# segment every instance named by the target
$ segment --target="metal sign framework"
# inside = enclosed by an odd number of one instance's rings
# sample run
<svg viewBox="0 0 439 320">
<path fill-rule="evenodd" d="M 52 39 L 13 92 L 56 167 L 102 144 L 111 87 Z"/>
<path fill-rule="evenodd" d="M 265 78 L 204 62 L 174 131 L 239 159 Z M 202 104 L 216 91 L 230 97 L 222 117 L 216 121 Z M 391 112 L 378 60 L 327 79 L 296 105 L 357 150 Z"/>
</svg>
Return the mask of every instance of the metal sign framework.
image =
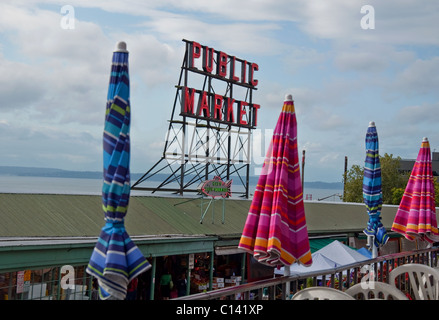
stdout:
<svg viewBox="0 0 439 320">
<path fill-rule="evenodd" d="M 181 195 L 185 192 L 200 192 L 196 189 L 202 181 L 208 180 L 210 175 L 217 176 L 224 180 L 229 180 L 233 176 L 235 183 L 233 193 L 249 198 L 250 151 L 251 131 L 256 126 L 250 125 L 240 125 L 236 123 L 219 122 L 212 119 L 200 116 L 189 116 L 182 112 L 177 116 L 176 112 L 183 105 L 185 97 L 185 88 L 188 88 L 188 83 L 193 83 L 192 77 L 196 78 L 202 84 L 202 92 L 206 92 L 209 97 L 215 95 L 233 99 L 238 91 L 245 97 L 240 108 L 244 109 L 241 117 L 246 123 L 251 124 L 255 123 L 256 115 L 250 106 L 252 105 L 252 92 L 257 89 L 250 84 L 238 82 L 226 77 L 221 77 L 190 66 L 191 53 L 190 53 L 192 41 L 182 40 L 187 44 L 175 96 L 174 103 L 162 157 L 139 179 L 132 186 L 132 190 L 159 191 L 173 192 Z M 157 187 L 141 186 L 148 181 L 157 180 L 157 174 L 162 178 Z M 224 92 L 220 93 L 218 89 L 222 83 Z M 223 105 L 223 111 L 227 106 Z M 155 175 L 156 179 L 152 179 Z"/>
</svg>

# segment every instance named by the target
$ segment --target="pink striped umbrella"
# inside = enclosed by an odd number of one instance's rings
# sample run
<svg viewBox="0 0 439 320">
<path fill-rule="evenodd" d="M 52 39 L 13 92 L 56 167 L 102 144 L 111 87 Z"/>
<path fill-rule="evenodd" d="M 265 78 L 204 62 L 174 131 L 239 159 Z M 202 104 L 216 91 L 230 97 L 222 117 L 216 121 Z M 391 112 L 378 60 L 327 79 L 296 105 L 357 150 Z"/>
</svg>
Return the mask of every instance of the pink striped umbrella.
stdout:
<svg viewBox="0 0 439 320">
<path fill-rule="evenodd" d="M 404 235 L 408 239 L 414 241 L 416 238 L 430 242 L 434 242 L 439 241 L 439 237 L 435 209 L 435 200 L 434 179 L 432 171 L 431 155 L 429 142 L 427 138 L 424 138 L 418 155 L 397 212 L 392 226 L 392 230 Z"/>
<path fill-rule="evenodd" d="M 303 199 L 297 143 L 297 126 L 294 105 L 291 95 L 287 95 L 270 144 L 257 185 L 239 244 L 239 248 L 243 249 L 252 254 L 257 261 L 273 266 L 280 265 L 290 265 L 297 261 L 302 264 L 308 266 L 312 264 L 312 260 L 307 229 Z"/>
</svg>

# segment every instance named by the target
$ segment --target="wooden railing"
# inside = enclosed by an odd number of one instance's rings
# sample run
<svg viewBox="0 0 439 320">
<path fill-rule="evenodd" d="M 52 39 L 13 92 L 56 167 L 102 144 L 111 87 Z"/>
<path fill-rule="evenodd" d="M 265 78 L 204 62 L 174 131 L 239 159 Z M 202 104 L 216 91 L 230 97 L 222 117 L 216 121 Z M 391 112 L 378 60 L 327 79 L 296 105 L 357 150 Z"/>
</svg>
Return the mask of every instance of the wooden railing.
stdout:
<svg viewBox="0 0 439 320">
<path fill-rule="evenodd" d="M 340 290 L 344 290 L 357 283 L 373 277 L 376 281 L 389 283 L 389 274 L 392 269 L 407 263 L 416 263 L 428 265 L 432 267 L 438 267 L 438 257 L 439 247 L 435 247 L 428 249 L 424 249 L 387 255 L 372 259 L 319 272 L 314 272 L 295 274 L 288 276 L 280 276 L 273 278 L 214 290 L 173 299 L 175 300 L 215 300 L 219 299 L 236 300 L 274 300 L 278 299 L 285 300 L 302 288 L 310 286 L 314 286 L 321 285 L 336 288 Z"/>
</svg>

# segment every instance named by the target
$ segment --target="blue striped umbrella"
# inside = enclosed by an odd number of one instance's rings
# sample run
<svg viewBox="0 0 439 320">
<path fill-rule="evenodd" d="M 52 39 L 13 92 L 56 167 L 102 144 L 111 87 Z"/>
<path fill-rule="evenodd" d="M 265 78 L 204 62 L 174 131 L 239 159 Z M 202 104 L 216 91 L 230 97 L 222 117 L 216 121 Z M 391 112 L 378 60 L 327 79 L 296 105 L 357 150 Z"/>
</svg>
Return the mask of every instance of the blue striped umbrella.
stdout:
<svg viewBox="0 0 439 320">
<path fill-rule="evenodd" d="M 141 273 L 148 270 L 151 266 L 130 238 L 125 229 L 124 220 L 128 208 L 130 193 L 130 139 L 129 135 L 130 127 L 129 77 L 128 68 L 128 53 L 125 42 L 119 42 L 113 56 L 107 100 L 103 138 L 103 162 L 104 168 L 103 173 L 102 204 L 106 223 L 102 230 L 87 267 L 87 272 L 98 279 L 100 299 L 108 299 L 123 300 L 126 296 L 128 283 Z"/>
<path fill-rule="evenodd" d="M 379 147 L 377 130 L 374 122 L 370 122 L 366 135 L 366 156 L 363 181 L 363 198 L 368 212 L 369 218 L 368 224 L 364 231 L 365 234 L 374 238 L 373 245 L 377 248 L 387 242 L 388 236 L 386 231 L 382 224 L 380 215 L 383 201 L 382 192 L 381 169 L 379 155 Z"/>
</svg>

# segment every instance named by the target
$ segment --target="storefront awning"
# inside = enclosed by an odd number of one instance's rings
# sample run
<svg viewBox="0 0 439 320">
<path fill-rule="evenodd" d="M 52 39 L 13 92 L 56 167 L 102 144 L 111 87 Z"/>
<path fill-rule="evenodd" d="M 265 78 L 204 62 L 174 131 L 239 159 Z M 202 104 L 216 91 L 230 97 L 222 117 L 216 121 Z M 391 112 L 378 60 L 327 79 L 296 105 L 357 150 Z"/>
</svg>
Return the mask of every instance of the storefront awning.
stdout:
<svg viewBox="0 0 439 320">
<path fill-rule="evenodd" d="M 239 254 L 246 253 L 242 250 L 237 248 L 239 247 L 235 246 L 225 246 L 223 247 L 215 247 L 215 254 L 218 255 L 226 255 Z"/>
</svg>

